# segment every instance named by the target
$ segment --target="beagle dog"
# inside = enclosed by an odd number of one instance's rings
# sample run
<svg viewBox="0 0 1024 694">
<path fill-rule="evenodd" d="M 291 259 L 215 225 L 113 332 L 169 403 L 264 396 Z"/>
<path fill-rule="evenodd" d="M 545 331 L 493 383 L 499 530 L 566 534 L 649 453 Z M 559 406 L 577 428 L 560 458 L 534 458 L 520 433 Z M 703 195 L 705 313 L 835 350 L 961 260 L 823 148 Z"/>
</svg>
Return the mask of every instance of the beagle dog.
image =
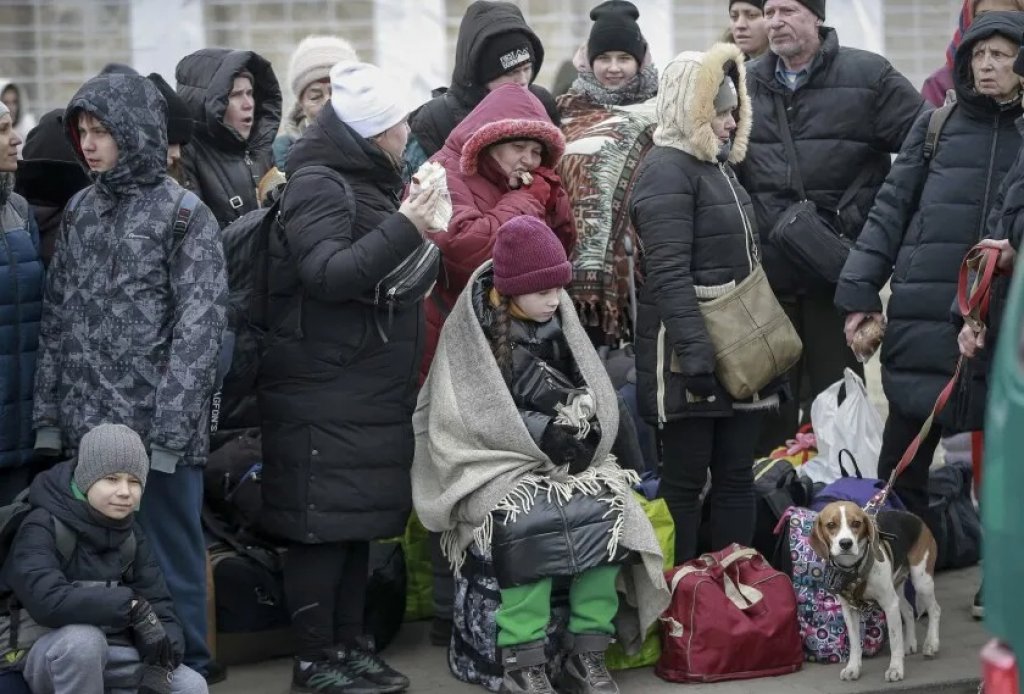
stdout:
<svg viewBox="0 0 1024 694">
<path fill-rule="evenodd" d="M 847 502 L 832 502 L 819 513 L 810 541 L 811 547 L 826 564 L 826 584 L 837 596 L 841 605 L 850 643 L 850 660 L 840 674 L 840 680 L 857 680 L 861 673 L 862 657 L 859 613 L 872 604 L 878 604 L 884 611 L 888 627 L 891 657 L 885 676 L 887 683 L 904 680 L 904 654 L 915 654 L 918 649 L 913 608 L 905 596 L 905 581 L 909 578 L 916 592 L 917 603 L 929 619 L 922 652 L 925 657 L 935 657 L 939 650 L 939 623 L 941 611 L 935 596 L 934 573 L 937 550 L 935 538 L 924 522 L 915 515 L 900 511 L 880 511 L 876 517 L 869 516 L 858 504 Z"/>
</svg>

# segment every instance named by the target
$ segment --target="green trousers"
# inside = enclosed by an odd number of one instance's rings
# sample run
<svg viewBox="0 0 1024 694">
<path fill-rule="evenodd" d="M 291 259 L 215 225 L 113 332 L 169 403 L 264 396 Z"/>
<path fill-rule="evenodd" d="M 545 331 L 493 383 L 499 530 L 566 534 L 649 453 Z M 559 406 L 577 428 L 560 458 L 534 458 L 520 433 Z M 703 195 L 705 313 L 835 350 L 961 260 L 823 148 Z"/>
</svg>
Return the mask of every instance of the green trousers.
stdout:
<svg viewBox="0 0 1024 694">
<path fill-rule="evenodd" d="M 496 615 L 498 630 L 498 647 L 503 648 L 544 640 L 551 615 L 552 579 L 548 578 L 532 584 L 501 590 L 501 605 Z M 574 634 L 615 634 L 613 619 L 617 612 L 619 603 L 615 585 L 620 567 L 616 565 L 598 567 L 584 572 L 572 581 L 569 594 L 570 612 L 569 631 Z"/>
</svg>

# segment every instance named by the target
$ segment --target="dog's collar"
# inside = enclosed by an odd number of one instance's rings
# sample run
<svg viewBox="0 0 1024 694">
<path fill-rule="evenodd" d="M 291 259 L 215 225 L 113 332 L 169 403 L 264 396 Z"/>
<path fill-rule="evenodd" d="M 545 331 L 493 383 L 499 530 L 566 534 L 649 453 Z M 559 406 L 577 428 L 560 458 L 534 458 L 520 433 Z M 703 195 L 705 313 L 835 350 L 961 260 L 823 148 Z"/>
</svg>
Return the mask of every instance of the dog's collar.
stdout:
<svg viewBox="0 0 1024 694">
<path fill-rule="evenodd" d="M 840 566 L 833 558 L 829 557 L 824 576 L 825 587 L 831 592 L 841 597 L 855 609 L 863 611 L 869 608 L 873 602 L 864 599 L 869 577 L 876 561 L 891 555 L 890 542 L 894 537 L 886 533 L 879 532 L 878 539 L 869 545 L 857 563 L 849 567 Z"/>
</svg>

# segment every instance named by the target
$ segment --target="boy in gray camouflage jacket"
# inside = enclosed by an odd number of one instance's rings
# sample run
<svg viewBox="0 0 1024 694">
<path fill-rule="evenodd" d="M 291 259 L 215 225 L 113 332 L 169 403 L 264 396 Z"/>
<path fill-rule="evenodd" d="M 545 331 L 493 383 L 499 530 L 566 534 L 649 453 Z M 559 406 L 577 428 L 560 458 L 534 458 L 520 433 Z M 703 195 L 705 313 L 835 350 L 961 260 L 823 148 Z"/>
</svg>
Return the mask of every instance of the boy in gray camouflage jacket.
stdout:
<svg viewBox="0 0 1024 694">
<path fill-rule="evenodd" d="M 125 424 L 140 434 L 150 452 L 151 472 L 145 501 L 138 515 L 165 577 L 186 634 L 185 664 L 204 674 L 207 666 L 205 599 L 205 545 L 201 529 L 202 469 L 208 450 L 208 415 L 220 340 L 226 321 L 226 272 L 218 225 L 210 210 L 195 198 L 182 198 L 186 191 L 166 175 L 166 102 L 149 79 L 135 75 L 109 74 L 90 79 L 69 102 L 64 119 L 67 134 L 94 184 L 69 203 L 46 282 L 33 415 L 37 450 L 59 454 L 76 449 L 85 432 L 104 422 Z"/>
</svg>

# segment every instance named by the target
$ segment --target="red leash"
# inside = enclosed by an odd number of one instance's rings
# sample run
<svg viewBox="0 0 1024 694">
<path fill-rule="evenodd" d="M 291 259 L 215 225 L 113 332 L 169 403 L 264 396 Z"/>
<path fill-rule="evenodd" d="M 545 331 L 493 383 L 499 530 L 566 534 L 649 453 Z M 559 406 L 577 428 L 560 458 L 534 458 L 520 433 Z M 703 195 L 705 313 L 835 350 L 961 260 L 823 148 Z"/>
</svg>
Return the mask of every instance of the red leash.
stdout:
<svg viewBox="0 0 1024 694">
<path fill-rule="evenodd" d="M 991 298 L 991 285 L 996 272 L 999 249 L 975 246 L 966 254 L 959 271 L 957 298 L 958 308 L 966 323 L 979 334 L 984 328 Z M 948 403 L 957 385 L 964 362 L 962 354 L 958 359 L 953 376 L 940 393 L 928 418 L 901 458 L 886 484 L 866 505 L 865 511 L 875 515 L 884 505 L 897 479 L 915 458 L 923 442 L 929 434 L 936 419 Z"/>
</svg>

